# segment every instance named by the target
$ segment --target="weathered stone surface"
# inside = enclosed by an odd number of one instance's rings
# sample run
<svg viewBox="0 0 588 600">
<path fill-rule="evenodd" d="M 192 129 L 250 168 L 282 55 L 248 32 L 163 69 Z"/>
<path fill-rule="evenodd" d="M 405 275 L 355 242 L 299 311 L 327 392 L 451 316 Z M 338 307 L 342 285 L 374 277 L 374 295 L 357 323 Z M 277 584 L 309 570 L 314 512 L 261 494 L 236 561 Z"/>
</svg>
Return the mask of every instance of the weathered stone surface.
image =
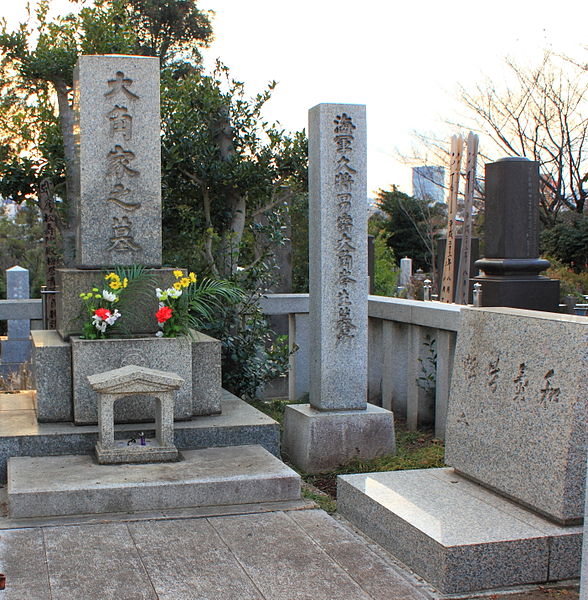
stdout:
<svg viewBox="0 0 588 600">
<path fill-rule="evenodd" d="M 355 581 L 334 561 L 303 531 L 298 527 L 292 527 L 288 514 L 278 512 L 244 516 L 232 516 L 208 520 L 229 547 L 238 560 L 249 577 L 253 580 L 265 599 L 280 600 L 304 599 L 329 600 L 337 598 L 348 600 L 367 600 L 369 597 Z M 276 557 L 280 557 L 279 563 L 275 564 Z M 267 569 L 273 563 L 273 568 Z M 296 582 L 294 587 L 291 582 Z"/>
<path fill-rule="evenodd" d="M 207 519 L 192 519 L 179 521 L 131 523 L 129 527 L 158 596 L 162 600 L 189 600 L 195 598 L 205 600 L 223 597 L 222 600 L 265 600 L 223 540 L 216 532 Z"/>
<path fill-rule="evenodd" d="M 260 446 L 234 446 L 223 448 L 212 448 L 183 451 L 184 461 L 161 464 L 97 465 L 90 456 L 30 457 L 13 457 L 8 460 L 8 490 L 9 512 L 11 517 L 26 517 L 77 514 L 92 514 L 231 504 L 244 504 L 269 501 L 294 500 L 300 497 L 300 476 Z"/>
<path fill-rule="evenodd" d="M 98 393 L 98 417 L 99 439 L 95 449 L 99 464 L 161 462 L 175 460 L 178 454 L 174 441 L 174 393 L 184 382 L 177 374 L 131 365 L 120 368 L 89 376 L 88 381 L 93 390 Z M 115 441 L 114 430 L 114 405 L 117 400 L 123 405 L 130 396 L 136 394 L 146 395 L 154 398 L 155 422 L 155 439 L 147 439 L 145 435 L 141 436 L 140 442 L 131 440 Z"/>
<path fill-rule="evenodd" d="M 44 534 L 51 592 L 51 596 L 72 600 L 106 600 L 125 599 L 158 600 L 128 529 L 124 523 L 105 524 L 81 525 L 76 527 L 48 528 Z M 47 594 L 37 598 L 49 598 Z"/>
<path fill-rule="evenodd" d="M 179 389 L 184 380 L 175 373 L 133 365 L 127 365 L 122 367 L 88 376 L 88 380 L 91 386 L 96 392 L 108 394 L 147 393 L 166 392 Z"/>
<path fill-rule="evenodd" d="M 21 319 L 18 320 L 10 319 L 7 322 L 7 338 L 3 338 L 0 342 L 0 362 L 6 364 L 27 362 L 30 358 L 31 354 L 31 348 L 29 339 L 30 333 L 30 321 Z M 29 299 L 29 271 L 19 266 L 15 266 L 6 270 L 6 295 L 7 299 Z"/>
<path fill-rule="evenodd" d="M 216 339 L 197 331 L 192 331 L 192 412 L 193 416 L 216 414 L 221 411 L 222 380 L 221 361 L 221 342 Z"/>
<path fill-rule="evenodd" d="M 174 426 L 175 442 L 178 448 L 189 449 L 259 444 L 275 456 L 279 456 L 280 438 L 280 428 L 278 423 L 227 391 L 223 390 L 221 414 L 205 417 L 201 417 L 188 421 L 175 421 Z M 31 397 L 29 407 L 25 410 L 11 410 L 3 411 L 0 420 L 0 483 L 6 482 L 6 463 L 9 457 L 18 456 L 46 456 L 64 454 L 92 454 L 98 438 L 98 429 L 96 425 L 74 426 L 70 423 L 37 423 Z M 143 424 L 120 424 L 115 427 L 115 439 L 137 438 L 142 430 L 150 437 L 153 433 L 153 429 Z"/>
<path fill-rule="evenodd" d="M 284 452 L 294 464 L 311 473 L 324 471 L 345 463 L 354 458 L 371 458 L 395 453 L 394 419 L 392 412 L 369 404 L 365 410 L 324 412 L 316 410 L 308 404 L 287 405 L 285 415 Z"/>
<path fill-rule="evenodd" d="M 189 419 L 192 415 L 192 370 L 191 341 L 188 337 L 168 338 L 145 337 L 141 338 L 94 340 L 85 340 L 72 336 L 73 392 L 74 420 L 78 424 L 98 423 L 98 404 L 96 392 L 92 389 L 87 377 L 129 365 L 133 365 L 177 373 L 184 381 L 176 395 L 174 413 L 175 419 Z M 115 407 L 115 422 L 128 422 L 153 421 L 155 415 L 152 398 L 133 394 L 134 395 Z"/>
<path fill-rule="evenodd" d="M 110 56 L 80 56 L 74 72 L 74 107 L 76 114 L 76 143 L 79 174 L 79 229 L 77 239 L 77 266 L 83 268 L 138 264 L 157 267 L 161 265 L 161 173 L 159 81 L 159 61 L 156 57 Z"/>
<path fill-rule="evenodd" d="M 71 348 L 69 343 L 63 341 L 57 332 L 53 330 L 40 330 L 31 332 L 33 351 L 33 368 L 35 376 L 37 415 L 39 422 L 73 421 L 73 409 L 71 384 L 72 380 L 71 367 Z"/>
<path fill-rule="evenodd" d="M 585 501 L 584 525 L 583 544 L 582 556 L 581 575 L 580 596 L 580 600 L 588 600 L 588 494 Z M 587 471 L 587 481 L 588 479 L 588 469 Z"/>
<path fill-rule="evenodd" d="M 462 326 L 459 332 L 451 388 L 447 424 L 445 461 L 462 473 L 562 523 L 573 523 L 583 519 L 583 505 L 588 424 L 588 390 L 586 386 L 588 367 L 588 318 L 505 308 L 472 309 L 464 308 L 462 312 Z"/>
<path fill-rule="evenodd" d="M 104 277 L 107 271 L 95 270 L 57 269 L 56 284 L 59 292 L 56 296 L 57 324 L 57 330 L 65 340 L 71 335 L 81 335 L 83 322 L 89 318 L 84 311 L 84 306 L 79 294 L 90 291 L 93 287 L 106 288 Z M 155 314 L 158 308 L 158 302 L 154 290 L 158 287 L 164 289 L 170 287 L 176 280 L 172 268 L 152 269 L 149 274 L 153 279 L 152 291 L 137 298 L 136 303 L 142 308 L 121 316 L 117 325 L 120 331 L 130 334 L 155 333 L 158 329 Z"/>
<path fill-rule="evenodd" d="M 462 593 L 505 586 L 546 582 L 552 579 L 553 570 L 561 567 L 562 554 L 557 546 L 579 536 L 578 527 L 560 527 L 460 476 L 452 469 L 428 469 L 339 476 L 338 481 L 338 511 L 404 563 L 445 594 Z M 568 554 L 569 564 L 568 577 L 576 577 L 579 564 L 577 548 L 576 555 Z"/>
<path fill-rule="evenodd" d="M 39 529 L 22 529 L 16 530 L 2 531 L 0 535 L 0 559 L 1 571 L 6 577 L 6 589 L 0 593 L 3 600 L 38 600 L 49 597 L 48 582 L 48 571 L 46 559 L 43 530 Z"/>
<path fill-rule="evenodd" d="M 320 410 L 348 410 L 365 409 L 367 401 L 367 298 L 368 292 L 367 257 L 366 128 L 365 105 L 320 104 L 309 110 L 309 170 L 310 280 L 310 404 Z"/>
</svg>

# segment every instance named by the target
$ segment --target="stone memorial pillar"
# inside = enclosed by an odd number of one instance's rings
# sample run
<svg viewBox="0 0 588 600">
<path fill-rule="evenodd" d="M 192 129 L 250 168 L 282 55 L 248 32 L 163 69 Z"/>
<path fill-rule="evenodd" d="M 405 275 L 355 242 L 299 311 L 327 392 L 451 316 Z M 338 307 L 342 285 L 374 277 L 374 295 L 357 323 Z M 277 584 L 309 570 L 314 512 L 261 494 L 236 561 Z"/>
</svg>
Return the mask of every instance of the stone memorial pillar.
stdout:
<svg viewBox="0 0 588 600">
<path fill-rule="evenodd" d="M 158 269 L 161 265 L 161 199 L 159 64 L 158 58 L 120 55 L 97 56 L 80 56 L 74 71 L 74 98 L 76 149 L 76 186 L 73 195 L 79 208 L 76 241 L 76 269 L 58 269 L 57 274 L 57 329 L 64 339 L 81 331 L 79 293 L 93 286 L 100 280 L 102 269 L 111 269 L 120 266 L 141 265 L 155 268 L 154 275 L 162 288 L 172 284 L 173 278 L 170 269 Z M 124 325 L 133 333 L 151 333 L 157 327 L 150 322 L 138 320 Z"/>
<path fill-rule="evenodd" d="M 482 306 L 503 306 L 556 312 L 559 304 L 559 281 L 538 274 L 549 267 L 549 261 L 539 258 L 539 178 L 538 163 L 521 157 L 510 157 L 486 165 L 485 234 L 485 257 L 474 263 L 483 273 L 472 280 L 482 285 Z"/>
<path fill-rule="evenodd" d="M 310 330 L 310 404 L 287 406 L 285 418 L 285 451 L 293 462 L 311 473 L 331 468 L 355 457 L 366 458 L 394 452 L 393 414 L 389 411 L 367 404 L 367 345 L 368 323 L 366 141 L 365 107 L 360 105 L 321 104 L 311 109 L 309 114 Z"/>
<path fill-rule="evenodd" d="M 398 281 L 398 285 L 405 287 L 409 284 L 412 276 L 412 258 L 405 257 L 400 260 L 400 273 Z"/>
<path fill-rule="evenodd" d="M 5 375 L 11 372 L 18 371 L 21 364 L 29 361 L 31 353 L 30 330 L 30 320 L 7 320 L 7 338 L 1 342 L 1 349 L 0 358 L 2 365 L 2 371 Z M 15 266 L 6 270 L 6 283 L 7 299 L 29 299 L 29 271 L 19 266 Z"/>
</svg>

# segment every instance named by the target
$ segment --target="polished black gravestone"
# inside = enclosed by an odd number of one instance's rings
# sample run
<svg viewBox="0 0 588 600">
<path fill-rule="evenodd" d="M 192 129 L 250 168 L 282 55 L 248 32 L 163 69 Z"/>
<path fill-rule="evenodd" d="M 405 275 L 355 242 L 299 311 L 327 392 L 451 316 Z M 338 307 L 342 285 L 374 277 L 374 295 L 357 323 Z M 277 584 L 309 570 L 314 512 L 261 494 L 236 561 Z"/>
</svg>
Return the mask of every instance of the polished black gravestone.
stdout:
<svg viewBox="0 0 588 600">
<path fill-rule="evenodd" d="M 549 262 L 539 257 L 539 178 L 538 163 L 521 157 L 510 157 L 486 165 L 485 234 L 485 257 L 474 263 L 482 273 L 471 281 L 482 284 L 482 306 L 502 306 L 556 312 L 559 304 L 559 281 L 538 274 L 549 267 Z"/>
</svg>

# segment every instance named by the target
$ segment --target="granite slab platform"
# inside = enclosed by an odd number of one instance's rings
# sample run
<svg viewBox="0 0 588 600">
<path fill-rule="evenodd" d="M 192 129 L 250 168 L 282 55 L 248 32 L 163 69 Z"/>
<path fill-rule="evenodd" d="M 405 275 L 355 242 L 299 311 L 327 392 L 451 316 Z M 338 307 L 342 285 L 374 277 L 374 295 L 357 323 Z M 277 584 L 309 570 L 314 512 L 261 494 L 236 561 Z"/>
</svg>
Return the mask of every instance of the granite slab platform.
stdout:
<svg viewBox="0 0 588 600">
<path fill-rule="evenodd" d="M 172 463 L 157 463 L 134 465 L 100 465 L 89 455 L 73 455 L 54 457 L 14 457 L 9 459 L 7 484 L 9 516 L 14 518 L 122 512 L 262 502 L 295 500 L 300 498 L 300 476 L 260 446 L 251 445 L 184 451 L 182 460 Z"/>
<path fill-rule="evenodd" d="M 578 577 L 580 570 L 582 529 L 577 526 L 559 526 L 456 474 L 453 469 L 446 468 L 339 476 L 338 481 L 338 511 L 397 558 L 444 594 L 457 594 L 508 586 L 541 583 Z"/>
<path fill-rule="evenodd" d="M 2 395 L 3 409 L 0 415 L 0 483 L 6 482 L 6 461 L 11 456 L 40 456 L 76 454 L 92 454 L 98 439 L 98 429 L 96 425 L 77 426 L 70 422 L 56 423 L 37 423 L 33 392 L 26 394 Z M 223 389 L 221 414 L 194 417 L 191 421 L 174 422 L 174 443 L 179 450 L 240 445 L 259 444 L 275 456 L 279 454 L 280 436 L 279 423 Z M 142 430 L 149 439 L 154 436 L 154 429 L 147 423 L 136 424 L 115 424 L 115 439 L 137 438 Z M 10 403 L 9 398 L 16 400 Z"/>
</svg>

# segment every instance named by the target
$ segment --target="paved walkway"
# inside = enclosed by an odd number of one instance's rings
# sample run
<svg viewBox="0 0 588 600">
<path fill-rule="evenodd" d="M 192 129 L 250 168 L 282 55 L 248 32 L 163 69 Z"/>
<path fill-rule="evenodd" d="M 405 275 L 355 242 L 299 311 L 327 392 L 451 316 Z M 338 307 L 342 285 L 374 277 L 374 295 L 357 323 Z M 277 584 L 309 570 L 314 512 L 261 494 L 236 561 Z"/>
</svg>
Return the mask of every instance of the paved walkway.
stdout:
<svg viewBox="0 0 588 600">
<path fill-rule="evenodd" d="M 429 588 L 404 572 L 380 549 L 352 531 L 346 524 L 317 509 L 309 509 L 195 518 L 99 522 L 0 529 L 0 569 L 6 576 L 6 590 L 0 593 L 0 600 L 368 600 L 427 600 Z"/>
</svg>

